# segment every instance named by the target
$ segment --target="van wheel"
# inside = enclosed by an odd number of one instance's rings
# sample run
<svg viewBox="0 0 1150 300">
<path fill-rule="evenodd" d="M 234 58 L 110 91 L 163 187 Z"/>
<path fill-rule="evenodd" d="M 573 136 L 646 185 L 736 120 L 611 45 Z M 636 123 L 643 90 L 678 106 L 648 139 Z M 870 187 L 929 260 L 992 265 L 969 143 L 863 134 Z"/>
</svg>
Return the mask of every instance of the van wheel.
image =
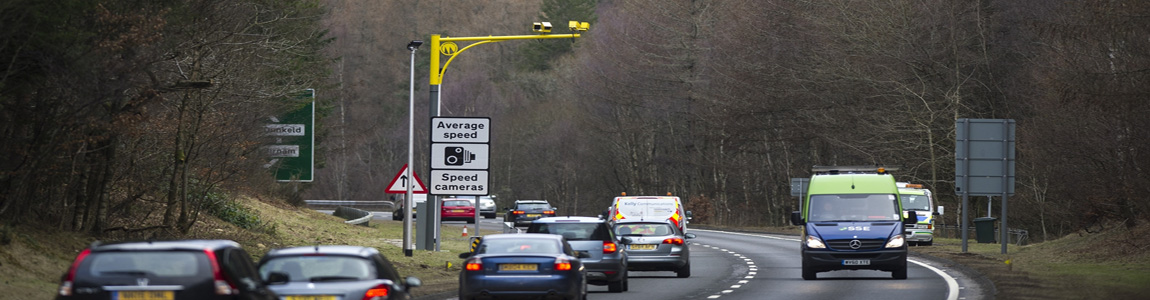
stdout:
<svg viewBox="0 0 1150 300">
<path fill-rule="evenodd" d="M 904 266 L 904 268 L 892 271 L 892 278 L 897 279 L 907 279 L 907 270 Z"/>
<path fill-rule="evenodd" d="M 690 264 L 688 261 L 688 263 L 679 269 L 675 271 L 677 275 L 678 278 L 687 278 L 691 276 L 691 271 Z"/>
</svg>

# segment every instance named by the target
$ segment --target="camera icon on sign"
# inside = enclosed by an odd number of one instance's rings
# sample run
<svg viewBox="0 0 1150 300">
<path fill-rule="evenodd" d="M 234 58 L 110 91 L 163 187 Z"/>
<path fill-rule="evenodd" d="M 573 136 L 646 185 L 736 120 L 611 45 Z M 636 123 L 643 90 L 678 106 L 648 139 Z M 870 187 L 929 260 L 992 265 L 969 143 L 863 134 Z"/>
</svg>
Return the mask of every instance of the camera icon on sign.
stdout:
<svg viewBox="0 0 1150 300">
<path fill-rule="evenodd" d="M 466 163 L 472 162 L 475 158 L 475 154 L 467 150 L 462 147 L 445 147 L 445 153 L 444 164 L 451 166 L 460 166 Z"/>
</svg>

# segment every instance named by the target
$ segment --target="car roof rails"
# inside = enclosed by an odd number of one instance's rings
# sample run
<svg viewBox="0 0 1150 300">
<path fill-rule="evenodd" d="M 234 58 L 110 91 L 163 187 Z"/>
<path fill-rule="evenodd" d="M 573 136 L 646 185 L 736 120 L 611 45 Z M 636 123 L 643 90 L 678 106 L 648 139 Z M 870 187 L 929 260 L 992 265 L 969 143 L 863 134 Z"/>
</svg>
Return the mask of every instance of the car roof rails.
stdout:
<svg viewBox="0 0 1150 300">
<path fill-rule="evenodd" d="M 899 167 L 888 167 L 876 165 L 874 166 L 812 166 L 812 172 L 817 175 L 853 174 L 889 174 L 890 171 L 898 171 Z"/>
</svg>

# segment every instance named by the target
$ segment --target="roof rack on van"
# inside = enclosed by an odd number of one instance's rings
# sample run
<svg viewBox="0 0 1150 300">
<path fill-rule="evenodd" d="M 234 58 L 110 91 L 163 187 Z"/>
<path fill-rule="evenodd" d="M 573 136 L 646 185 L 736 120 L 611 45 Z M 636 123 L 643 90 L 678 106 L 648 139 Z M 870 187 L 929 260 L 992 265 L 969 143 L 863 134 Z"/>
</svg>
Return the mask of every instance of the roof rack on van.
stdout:
<svg viewBox="0 0 1150 300">
<path fill-rule="evenodd" d="M 890 171 L 898 171 L 899 167 L 869 166 L 813 166 L 811 171 L 818 175 L 850 174 L 886 174 Z"/>
</svg>

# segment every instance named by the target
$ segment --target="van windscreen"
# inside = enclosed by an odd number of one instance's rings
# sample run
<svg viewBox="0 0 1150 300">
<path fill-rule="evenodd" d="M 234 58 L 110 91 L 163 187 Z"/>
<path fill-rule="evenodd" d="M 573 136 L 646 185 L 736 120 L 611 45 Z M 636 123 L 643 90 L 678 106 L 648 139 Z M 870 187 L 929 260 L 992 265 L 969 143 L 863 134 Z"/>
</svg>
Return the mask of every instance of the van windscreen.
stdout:
<svg viewBox="0 0 1150 300">
<path fill-rule="evenodd" d="M 836 221 L 840 222 L 853 221 L 895 221 L 900 220 L 899 215 L 898 203 L 894 194 L 839 194 L 837 195 L 811 195 L 808 218 L 808 222 L 821 222 Z"/>
</svg>

